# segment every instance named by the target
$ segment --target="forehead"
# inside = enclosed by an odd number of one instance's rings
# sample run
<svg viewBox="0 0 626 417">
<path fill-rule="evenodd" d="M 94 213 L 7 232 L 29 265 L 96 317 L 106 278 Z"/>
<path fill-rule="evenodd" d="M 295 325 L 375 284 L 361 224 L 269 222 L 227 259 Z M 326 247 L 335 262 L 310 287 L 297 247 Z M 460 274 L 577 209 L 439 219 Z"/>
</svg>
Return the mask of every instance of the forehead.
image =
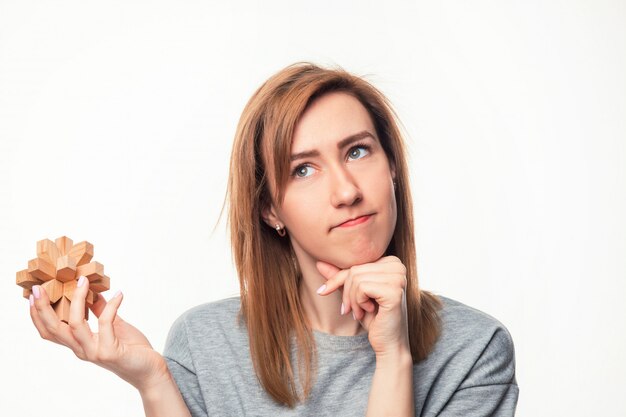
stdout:
<svg viewBox="0 0 626 417">
<path fill-rule="evenodd" d="M 314 148 L 321 148 L 327 145 L 332 145 L 350 135 L 366 130 L 375 135 L 376 134 L 372 120 L 368 112 L 358 99 L 351 95 L 343 92 L 332 92 L 323 95 L 312 102 L 296 124 L 291 146 L 292 154 Z"/>
</svg>

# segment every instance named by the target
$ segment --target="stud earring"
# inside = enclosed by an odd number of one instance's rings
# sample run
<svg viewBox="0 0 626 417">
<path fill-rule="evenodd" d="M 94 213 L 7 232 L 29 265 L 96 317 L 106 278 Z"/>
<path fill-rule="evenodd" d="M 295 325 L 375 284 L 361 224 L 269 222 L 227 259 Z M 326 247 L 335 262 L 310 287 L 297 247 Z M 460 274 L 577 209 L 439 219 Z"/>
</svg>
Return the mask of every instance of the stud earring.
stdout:
<svg viewBox="0 0 626 417">
<path fill-rule="evenodd" d="M 279 236 L 283 237 L 286 235 L 286 231 L 282 226 L 281 228 L 280 224 L 276 224 L 275 227 L 276 230 Z"/>
</svg>

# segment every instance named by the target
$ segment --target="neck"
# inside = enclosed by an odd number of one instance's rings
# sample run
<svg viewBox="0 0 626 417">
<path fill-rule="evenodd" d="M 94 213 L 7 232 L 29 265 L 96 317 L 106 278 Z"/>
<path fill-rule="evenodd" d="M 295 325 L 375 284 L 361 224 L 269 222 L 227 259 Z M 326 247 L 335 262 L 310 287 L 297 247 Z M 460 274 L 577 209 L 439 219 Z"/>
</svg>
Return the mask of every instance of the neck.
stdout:
<svg viewBox="0 0 626 417">
<path fill-rule="evenodd" d="M 297 256 L 302 276 L 299 288 L 299 294 L 302 305 L 310 325 L 315 330 L 333 335 L 346 336 L 352 336 L 364 333 L 365 330 L 358 321 L 354 320 L 351 313 L 342 316 L 340 312 L 342 300 L 342 290 L 338 290 L 326 296 L 321 296 L 316 293 L 317 289 L 327 281 L 318 271 L 315 265 L 316 260 L 301 252 L 296 249 L 295 251 Z"/>
</svg>

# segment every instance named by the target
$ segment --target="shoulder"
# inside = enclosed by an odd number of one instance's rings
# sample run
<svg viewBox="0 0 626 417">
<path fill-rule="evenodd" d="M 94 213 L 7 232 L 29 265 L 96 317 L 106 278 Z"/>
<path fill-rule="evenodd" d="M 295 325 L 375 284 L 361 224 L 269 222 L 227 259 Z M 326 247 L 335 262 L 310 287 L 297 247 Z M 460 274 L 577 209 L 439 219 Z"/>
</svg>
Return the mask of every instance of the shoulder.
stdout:
<svg viewBox="0 0 626 417">
<path fill-rule="evenodd" d="M 246 332 L 239 323 L 238 316 L 240 309 L 240 297 L 236 296 L 198 305 L 189 309 L 179 316 L 172 325 L 167 338 L 165 349 L 165 354 L 171 354 L 201 346 L 205 349 L 209 348 L 211 344 L 219 343 L 225 339 L 244 337 Z"/>
<path fill-rule="evenodd" d="M 174 326 L 201 326 L 216 322 L 220 323 L 230 319 L 237 315 L 240 309 L 240 296 L 232 297 L 205 303 L 191 308 L 180 315 L 174 323 Z"/>
<path fill-rule="evenodd" d="M 497 319 L 482 311 L 452 299 L 438 295 L 443 307 L 439 311 L 441 330 L 439 338 L 429 355 L 423 361 L 416 365 L 416 403 L 420 409 L 419 415 L 466 415 L 469 409 L 472 415 L 509 416 L 514 415 L 519 391 L 515 376 L 515 357 L 513 340 L 507 328 Z"/>
<path fill-rule="evenodd" d="M 478 333 L 484 334 L 499 329 L 506 331 L 508 333 L 505 326 L 496 318 L 478 309 L 469 306 L 459 301 L 440 295 L 438 296 L 443 305 L 439 313 L 442 323 L 443 330 L 461 332 L 474 335 Z"/>
<path fill-rule="evenodd" d="M 443 305 L 440 311 L 441 327 L 441 333 L 432 353 L 440 359 L 453 362 L 458 370 L 465 373 L 463 380 L 463 386 L 486 384 L 515 383 L 515 354 L 513 340 L 509 331 L 499 320 L 484 312 L 453 299 L 439 295 Z"/>
</svg>

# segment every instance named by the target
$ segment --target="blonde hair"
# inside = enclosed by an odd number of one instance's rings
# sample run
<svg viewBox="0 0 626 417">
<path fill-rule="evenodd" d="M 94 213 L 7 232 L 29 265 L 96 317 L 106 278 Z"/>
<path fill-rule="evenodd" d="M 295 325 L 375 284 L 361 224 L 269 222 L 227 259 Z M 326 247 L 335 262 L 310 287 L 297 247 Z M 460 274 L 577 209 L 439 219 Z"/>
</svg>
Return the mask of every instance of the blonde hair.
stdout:
<svg viewBox="0 0 626 417">
<path fill-rule="evenodd" d="M 344 92 L 357 98 L 370 114 L 383 149 L 396 170 L 397 224 L 386 254 L 398 256 L 407 269 L 406 295 L 411 353 L 415 364 L 425 358 L 431 350 L 439 335 L 440 325 L 437 311 L 442 305 L 435 295 L 418 289 L 412 205 L 404 143 L 391 106 L 383 94 L 366 81 L 341 69 L 326 69 L 310 63 L 302 62 L 288 66 L 271 77 L 252 95 L 241 116 L 233 143 L 228 186 L 229 222 L 233 254 L 240 282 L 241 315 L 247 326 L 252 360 L 257 377 L 264 388 L 277 402 L 291 407 L 308 396 L 312 389 L 316 364 L 315 341 L 298 295 L 300 272 L 288 238 L 282 238 L 262 220 L 262 212 L 272 201 L 281 203 L 288 178 L 289 159 L 294 129 L 301 115 L 315 99 L 328 92 Z M 304 398 L 299 394 L 290 358 L 292 336 L 298 348 L 297 364 Z M 270 189 L 276 190 L 276 195 L 270 195 Z"/>
</svg>

